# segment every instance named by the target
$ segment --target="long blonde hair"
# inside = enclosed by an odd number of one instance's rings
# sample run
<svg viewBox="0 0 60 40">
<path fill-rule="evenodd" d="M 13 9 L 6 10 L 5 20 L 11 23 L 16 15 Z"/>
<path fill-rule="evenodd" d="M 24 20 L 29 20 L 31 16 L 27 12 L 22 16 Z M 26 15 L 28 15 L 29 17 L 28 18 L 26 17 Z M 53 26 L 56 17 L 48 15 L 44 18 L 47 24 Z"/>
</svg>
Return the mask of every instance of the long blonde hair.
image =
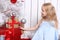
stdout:
<svg viewBox="0 0 60 40">
<path fill-rule="evenodd" d="M 42 19 L 54 20 L 55 22 L 56 27 L 57 25 L 57 19 L 56 12 L 54 6 L 50 3 L 45 3 L 41 6 L 44 7 L 47 14 L 44 18 L 42 16 Z M 46 18 L 47 17 L 49 18 Z"/>
</svg>

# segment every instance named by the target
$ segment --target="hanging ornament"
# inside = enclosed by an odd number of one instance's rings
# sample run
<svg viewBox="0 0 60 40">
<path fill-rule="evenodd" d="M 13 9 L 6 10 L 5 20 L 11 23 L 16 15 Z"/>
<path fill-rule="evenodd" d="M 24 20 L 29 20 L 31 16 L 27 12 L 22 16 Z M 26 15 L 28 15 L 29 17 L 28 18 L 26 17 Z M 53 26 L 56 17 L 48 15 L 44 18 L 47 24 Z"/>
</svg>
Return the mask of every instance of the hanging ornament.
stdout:
<svg viewBox="0 0 60 40">
<path fill-rule="evenodd" d="M 10 0 L 11 3 L 15 4 L 17 1 L 18 0 Z"/>
</svg>

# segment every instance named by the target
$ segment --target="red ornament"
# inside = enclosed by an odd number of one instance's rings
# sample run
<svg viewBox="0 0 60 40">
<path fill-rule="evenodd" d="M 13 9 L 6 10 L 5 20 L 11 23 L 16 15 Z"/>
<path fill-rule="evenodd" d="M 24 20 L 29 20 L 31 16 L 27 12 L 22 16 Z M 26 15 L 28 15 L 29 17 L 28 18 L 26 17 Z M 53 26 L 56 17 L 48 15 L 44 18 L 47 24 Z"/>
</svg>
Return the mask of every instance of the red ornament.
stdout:
<svg viewBox="0 0 60 40">
<path fill-rule="evenodd" d="M 18 0 L 10 0 L 11 3 L 15 4 L 17 1 Z"/>
</svg>

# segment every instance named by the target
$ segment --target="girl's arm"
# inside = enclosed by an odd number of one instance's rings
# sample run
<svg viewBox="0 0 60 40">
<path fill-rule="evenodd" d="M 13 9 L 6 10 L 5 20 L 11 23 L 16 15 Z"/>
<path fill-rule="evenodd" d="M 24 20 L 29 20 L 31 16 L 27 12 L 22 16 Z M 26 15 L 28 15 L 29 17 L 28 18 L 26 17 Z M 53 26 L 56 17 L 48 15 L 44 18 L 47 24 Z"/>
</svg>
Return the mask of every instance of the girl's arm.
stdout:
<svg viewBox="0 0 60 40">
<path fill-rule="evenodd" d="M 42 22 L 42 18 L 38 23 L 38 24 L 33 27 L 29 28 L 21 28 L 22 30 L 31 31 L 38 29 L 39 26 Z"/>
</svg>

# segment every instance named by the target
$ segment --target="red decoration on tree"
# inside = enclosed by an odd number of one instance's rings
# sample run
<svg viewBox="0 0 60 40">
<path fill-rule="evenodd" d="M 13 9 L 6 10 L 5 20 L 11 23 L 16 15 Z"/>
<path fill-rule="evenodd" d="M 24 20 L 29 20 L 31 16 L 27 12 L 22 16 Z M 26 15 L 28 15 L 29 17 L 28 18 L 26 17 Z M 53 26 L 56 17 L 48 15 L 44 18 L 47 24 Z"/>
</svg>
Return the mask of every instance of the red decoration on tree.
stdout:
<svg viewBox="0 0 60 40">
<path fill-rule="evenodd" d="M 17 1 L 18 0 L 10 0 L 11 3 L 15 4 Z"/>
<path fill-rule="evenodd" d="M 20 34 L 21 35 L 22 34 L 20 28 L 14 28 L 15 23 L 16 24 L 20 25 L 18 24 L 22 24 L 19 22 L 15 22 L 17 21 L 13 19 L 15 19 L 15 16 L 11 16 L 11 18 L 12 22 L 10 24 L 9 20 L 6 24 L 11 25 L 9 26 L 13 28 L 8 29 L 8 32 L 7 30 L 5 34 L 6 36 L 6 40 L 20 40 L 21 38 Z"/>
</svg>

